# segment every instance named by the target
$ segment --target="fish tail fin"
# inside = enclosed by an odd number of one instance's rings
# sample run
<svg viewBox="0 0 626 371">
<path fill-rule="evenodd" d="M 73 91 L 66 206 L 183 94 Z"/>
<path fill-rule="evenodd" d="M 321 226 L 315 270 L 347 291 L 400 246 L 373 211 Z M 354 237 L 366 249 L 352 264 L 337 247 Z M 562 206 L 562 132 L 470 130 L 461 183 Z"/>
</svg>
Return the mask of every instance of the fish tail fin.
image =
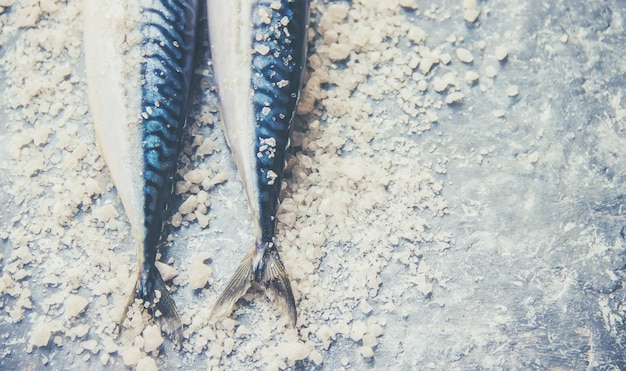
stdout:
<svg viewBox="0 0 626 371">
<path fill-rule="evenodd" d="M 158 322 L 160 327 L 172 340 L 179 348 L 182 341 L 182 323 L 178 309 L 161 275 L 156 266 L 151 266 L 148 276 L 148 280 L 152 282 L 152 289 L 146 291 L 146 295 L 141 295 L 144 302 L 144 306 L 148 307 L 153 317 Z"/>
<path fill-rule="evenodd" d="M 254 253 L 254 248 L 244 256 L 227 285 L 218 298 L 216 303 L 213 308 L 210 317 L 212 319 L 228 315 L 231 312 L 234 305 L 250 288 L 254 279 L 252 260 Z"/>
<path fill-rule="evenodd" d="M 254 248 L 245 255 L 226 287 L 219 297 L 211 313 L 211 319 L 229 314 L 237 300 L 246 293 L 253 283 L 257 283 L 263 287 L 266 293 L 279 310 L 288 316 L 290 326 L 295 328 L 297 317 L 295 302 L 288 275 L 276 249 L 272 247 L 265 249 Z"/>
<path fill-rule="evenodd" d="M 128 310 L 133 301 L 137 297 L 143 300 L 143 306 L 149 310 L 154 319 L 158 322 L 160 327 L 172 340 L 176 346 L 180 346 L 182 339 L 182 323 L 179 312 L 163 279 L 160 273 L 156 267 L 153 265 L 145 276 L 139 270 L 137 271 L 135 289 L 131 294 L 123 310 L 118 329 L 118 335 L 122 329 L 122 324 L 126 318 Z"/>
<path fill-rule="evenodd" d="M 268 296 L 280 310 L 288 316 L 289 324 L 292 328 L 296 326 L 297 314 L 294 296 L 287 273 L 278 253 L 277 249 L 273 248 L 268 250 L 264 256 L 265 262 L 263 265 L 264 269 L 261 282 Z"/>
<path fill-rule="evenodd" d="M 138 287 L 139 283 L 140 272 L 138 268 L 136 271 L 134 283 L 133 288 L 127 296 L 127 299 L 122 311 L 118 324 L 118 336 L 120 336 L 122 331 L 124 321 L 127 317 L 128 310 L 136 297 L 136 288 Z"/>
</svg>

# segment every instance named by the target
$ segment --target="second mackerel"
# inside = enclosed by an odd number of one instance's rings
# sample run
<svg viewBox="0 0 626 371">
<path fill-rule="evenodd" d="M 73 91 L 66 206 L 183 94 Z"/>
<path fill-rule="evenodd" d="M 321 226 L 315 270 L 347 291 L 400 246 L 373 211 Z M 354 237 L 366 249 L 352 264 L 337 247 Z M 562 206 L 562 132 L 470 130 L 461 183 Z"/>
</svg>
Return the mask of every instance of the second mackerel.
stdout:
<svg viewBox="0 0 626 371">
<path fill-rule="evenodd" d="M 221 107 L 221 116 L 227 139 L 238 168 L 238 173 L 243 183 L 253 218 L 255 238 L 255 243 L 243 259 L 213 308 L 212 317 L 229 314 L 237 300 L 255 283 L 263 287 L 268 295 L 288 317 L 290 326 L 295 326 L 297 317 L 294 297 L 288 277 L 274 242 L 275 221 L 284 169 L 286 151 L 299 96 L 306 57 L 309 0 L 208 0 L 207 4 L 210 44 L 214 71 Z"/>
</svg>

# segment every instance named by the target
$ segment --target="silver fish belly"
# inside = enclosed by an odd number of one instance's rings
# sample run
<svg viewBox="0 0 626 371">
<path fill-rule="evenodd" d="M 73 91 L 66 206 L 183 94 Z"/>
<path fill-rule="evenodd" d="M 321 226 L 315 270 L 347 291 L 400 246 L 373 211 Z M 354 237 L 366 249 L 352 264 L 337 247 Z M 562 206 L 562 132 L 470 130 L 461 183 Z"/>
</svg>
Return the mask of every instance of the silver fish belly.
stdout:
<svg viewBox="0 0 626 371">
<path fill-rule="evenodd" d="M 120 0 L 86 0 L 84 6 L 85 27 L 84 37 L 89 99 L 99 148 L 108 167 L 130 223 L 137 250 L 137 281 L 134 292 L 153 313 L 160 316 L 162 328 L 175 337 L 180 335 L 181 326 L 179 315 L 160 274 L 155 265 L 157 247 L 160 241 L 165 207 L 171 192 L 187 111 L 195 43 L 196 24 L 199 4 L 197 0 L 143 0 L 132 2 Z"/>
<path fill-rule="evenodd" d="M 286 151 L 298 100 L 306 54 L 309 0 L 208 0 L 207 4 L 210 44 L 214 71 L 220 102 L 222 120 L 228 142 L 238 168 L 238 173 L 243 183 L 253 218 L 256 243 L 245 256 L 214 307 L 212 316 L 228 315 L 237 300 L 254 284 L 260 285 L 288 317 L 290 325 L 295 326 L 297 317 L 295 303 L 289 280 L 274 243 L 275 219 L 283 175 Z"/>
</svg>

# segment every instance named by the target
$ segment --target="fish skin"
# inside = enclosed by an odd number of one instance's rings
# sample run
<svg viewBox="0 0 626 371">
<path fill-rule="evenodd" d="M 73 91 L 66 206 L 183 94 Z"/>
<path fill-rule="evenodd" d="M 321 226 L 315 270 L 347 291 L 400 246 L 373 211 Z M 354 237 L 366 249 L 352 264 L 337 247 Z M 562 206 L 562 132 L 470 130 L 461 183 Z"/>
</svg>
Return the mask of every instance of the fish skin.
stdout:
<svg viewBox="0 0 626 371">
<path fill-rule="evenodd" d="M 214 306 L 212 318 L 228 314 L 237 300 L 254 284 L 261 285 L 282 311 L 288 315 L 290 326 L 295 326 L 297 319 L 295 302 L 288 277 L 274 242 L 276 215 L 284 172 L 285 157 L 299 96 L 305 62 L 309 6 L 309 0 L 208 0 L 207 5 L 210 41 L 214 72 L 220 100 L 222 120 L 228 142 L 238 168 L 238 173 L 243 183 L 253 217 L 255 240 L 254 246 L 245 256 Z"/>
<path fill-rule="evenodd" d="M 115 0 L 86 0 L 84 5 L 85 27 L 84 39 L 90 104 L 99 148 L 108 166 L 130 222 L 137 252 L 137 281 L 134 294 L 143 300 L 154 315 L 159 318 L 162 328 L 178 342 L 181 337 L 182 326 L 178 311 L 155 264 L 157 249 L 160 242 L 165 208 L 172 191 L 188 107 L 199 5 L 199 0 L 142 0 L 134 2 Z M 123 311 L 123 319 L 129 305 Z"/>
</svg>

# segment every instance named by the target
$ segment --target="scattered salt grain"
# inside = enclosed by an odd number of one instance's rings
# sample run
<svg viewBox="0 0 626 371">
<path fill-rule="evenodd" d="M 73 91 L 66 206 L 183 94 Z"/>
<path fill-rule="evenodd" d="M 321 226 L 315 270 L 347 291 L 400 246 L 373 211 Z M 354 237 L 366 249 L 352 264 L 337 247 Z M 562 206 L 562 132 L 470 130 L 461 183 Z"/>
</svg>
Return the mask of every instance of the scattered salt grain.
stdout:
<svg viewBox="0 0 626 371">
<path fill-rule="evenodd" d="M 380 325 L 384 325 L 384 318 L 375 319 L 371 316 L 369 321 L 368 319 L 368 333 L 370 333 L 377 337 L 382 335 L 383 331 L 383 327 Z M 377 322 L 375 321 L 380 322 L 380 324 L 376 323 Z"/>
<path fill-rule="evenodd" d="M 55 11 L 58 9 L 58 5 L 54 2 L 57 0 L 40 0 L 40 6 L 42 11 L 46 13 L 50 13 Z"/>
<path fill-rule="evenodd" d="M 233 338 L 226 338 L 225 340 L 224 338 L 223 349 L 224 354 L 229 355 L 231 354 L 234 348 L 234 342 Z"/>
<path fill-rule="evenodd" d="M 177 228 L 181 226 L 183 219 L 182 213 L 178 212 L 174 214 L 173 214 L 170 222 L 173 227 Z"/>
<path fill-rule="evenodd" d="M 160 328 L 156 325 L 150 325 L 145 328 L 142 334 L 144 341 L 144 352 L 149 353 L 155 351 L 162 344 L 164 340 L 161 334 Z"/>
<path fill-rule="evenodd" d="M 506 88 L 506 94 L 510 97 L 514 97 L 518 95 L 519 91 L 519 87 L 516 85 L 512 85 Z"/>
<path fill-rule="evenodd" d="M 168 281 L 172 279 L 178 275 L 178 273 L 176 269 L 162 262 L 156 260 L 155 264 L 164 281 Z"/>
<path fill-rule="evenodd" d="M 378 343 L 376 336 L 376 335 L 373 334 L 368 332 L 363 336 L 362 341 L 363 346 L 372 347 L 376 346 Z"/>
<path fill-rule="evenodd" d="M 121 354 L 124 364 L 128 366 L 132 366 L 137 365 L 139 361 L 142 357 L 142 354 L 139 348 L 135 346 L 126 349 L 121 352 Z"/>
<path fill-rule="evenodd" d="M 362 312 L 362 313 L 367 314 L 372 310 L 372 308 L 370 304 L 365 300 L 363 300 L 360 304 L 360 308 Z"/>
<path fill-rule="evenodd" d="M 442 78 L 437 77 L 435 78 L 434 78 L 432 83 L 433 85 L 433 89 L 437 92 L 442 92 L 446 89 L 448 85 L 446 80 Z"/>
<path fill-rule="evenodd" d="M 206 211 L 203 212 L 199 210 L 195 210 L 194 213 L 200 227 L 203 228 L 207 228 L 209 224 L 211 219 L 206 213 Z"/>
<path fill-rule="evenodd" d="M 78 295 L 69 295 L 65 303 L 65 312 L 68 317 L 75 317 L 83 311 L 87 306 L 89 302 L 86 298 Z"/>
<path fill-rule="evenodd" d="M 292 228 L 294 227 L 296 220 L 296 213 L 292 212 L 283 212 L 277 215 L 277 220 L 281 223 L 286 225 L 287 227 Z"/>
<path fill-rule="evenodd" d="M 473 71 L 467 71 L 465 74 L 465 80 L 468 84 L 472 84 L 476 82 L 479 78 L 479 74 L 477 72 Z"/>
<path fill-rule="evenodd" d="M 508 56 L 508 50 L 507 48 L 502 46 L 498 46 L 495 50 L 495 56 L 498 61 L 504 61 Z"/>
<path fill-rule="evenodd" d="M 50 326 L 46 323 L 42 322 L 35 326 L 31 334 L 30 341 L 29 341 L 31 345 L 42 347 L 46 346 L 50 342 L 51 332 Z"/>
<path fill-rule="evenodd" d="M 367 324 L 361 321 L 357 321 L 353 323 L 350 334 L 351 339 L 355 341 L 359 341 L 367 331 Z"/>
<path fill-rule="evenodd" d="M 262 55 L 266 55 L 270 50 L 270 48 L 266 45 L 256 45 L 254 49 L 256 52 Z"/>
<path fill-rule="evenodd" d="M 115 218 L 118 214 L 117 210 L 116 209 L 113 205 L 109 204 L 108 204 L 98 208 L 95 208 L 93 212 L 93 216 L 99 221 L 105 223 L 109 222 L 112 218 Z"/>
<path fill-rule="evenodd" d="M 349 45 L 341 44 L 335 44 L 337 43 L 330 45 L 329 54 L 329 58 L 334 61 L 340 61 L 346 59 L 349 55 L 351 51 L 351 47 Z"/>
<path fill-rule="evenodd" d="M 232 331 L 237 324 L 237 323 L 238 322 L 231 318 L 224 318 L 221 322 L 222 325 L 224 329 L 228 331 Z"/>
<path fill-rule="evenodd" d="M 196 196 L 195 195 L 191 195 L 180 205 L 178 211 L 182 214 L 184 215 L 189 214 L 194 212 L 198 206 L 199 203 Z"/>
<path fill-rule="evenodd" d="M 420 72 L 424 75 L 426 75 L 431 70 L 433 65 L 435 64 L 435 60 L 431 58 L 427 57 L 425 57 L 420 61 L 419 68 Z"/>
<path fill-rule="evenodd" d="M 87 340 L 80 343 L 80 345 L 83 349 L 87 350 L 93 354 L 97 354 L 99 351 L 98 343 L 96 340 L 92 339 L 91 340 Z"/>
<path fill-rule="evenodd" d="M 477 4 L 475 0 L 463 0 L 462 6 L 463 8 L 463 12 L 464 20 L 469 23 L 471 23 L 475 22 L 478 17 L 480 13 L 480 9 Z"/>
<path fill-rule="evenodd" d="M 155 359 L 154 359 L 150 357 L 145 357 L 141 359 L 136 363 L 136 371 L 158 371 L 158 367 Z"/>
<path fill-rule="evenodd" d="M 474 59 L 472 54 L 468 49 L 462 48 L 457 48 L 456 51 L 456 55 L 459 60 L 464 63 L 472 63 Z"/>
<path fill-rule="evenodd" d="M 187 181 L 193 184 L 200 184 L 208 178 L 211 174 L 211 170 L 207 169 L 193 169 L 195 170 L 191 170 L 185 174 L 183 178 Z"/>
<path fill-rule="evenodd" d="M 212 282 L 213 277 L 212 274 L 212 268 L 206 265 L 204 262 L 211 257 L 211 254 L 207 252 L 203 252 L 196 254 L 192 260 L 188 270 L 189 276 L 189 284 L 191 289 L 194 290 L 201 289 L 205 287 L 207 283 Z"/>
<path fill-rule="evenodd" d="M 295 361 L 299 361 L 304 359 L 308 357 L 311 351 L 304 343 L 298 342 L 292 342 L 288 343 L 281 345 L 283 355 L 287 357 L 288 360 L 292 362 Z"/>
<path fill-rule="evenodd" d="M 494 78 L 497 74 L 497 70 L 494 66 L 490 65 L 485 68 L 485 75 L 490 78 Z"/>
<path fill-rule="evenodd" d="M 66 335 L 72 338 L 72 339 L 76 337 L 81 338 L 85 336 L 88 332 L 90 327 L 86 324 L 79 324 L 74 327 L 70 328 L 67 332 L 66 330 Z"/>
<path fill-rule="evenodd" d="M 440 57 L 440 60 L 442 64 L 447 65 L 451 62 L 452 58 L 452 56 L 451 55 L 447 53 L 442 53 Z"/>
<path fill-rule="evenodd" d="M 210 155 L 214 153 L 216 149 L 214 140 L 211 138 L 204 138 L 203 142 L 202 143 L 196 150 L 195 154 L 200 158 L 202 158 L 206 156 L 206 155 Z"/>
<path fill-rule="evenodd" d="M 319 31 L 323 32 L 334 27 L 334 25 L 341 23 L 348 15 L 349 8 L 346 4 L 340 3 L 336 3 L 328 6 L 325 12 L 323 13 L 319 23 L 320 27 Z"/>
<path fill-rule="evenodd" d="M 407 38 L 412 41 L 415 45 L 417 45 L 421 44 L 426 40 L 427 34 L 422 28 L 415 26 L 411 26 L 407 34 Z"/>
<path fill-rule="evenodd" d="M 323 357 L 318 351 L 314 349 L 309 356 L 309 359 L 315 363 L 318 367 L 323 361 Z"/>
<path fill-rule="evenodd" d="M 363 346 L 359 348 L 360 353 L 363 358 L 372 358 L 374 355 L 373 349 L 371 347 L 365 346 Z"/>
<path fill-rule="evenodd" d="M 506 111 L 502 110 L 493 110 L 492 113 L 493 116 L 497 118 L 501 118 L 505 116 L 506 115 Z"/>
<path fill-rule="evenodd" d="M 203 189 L 208 190 L 212 188 L 213 186 L 224 183 L 228 180 L 228 175 L 222 172 L 221 172 L 211 178 L 208 178 L 203 181 L 201 185 Z"/>
<path fill-rule="evenodd" d="M 109 354 L 105 353 L 101 353 L 99 358 L 102 365 L 105 366 L 108 364 L 111 358 L 111 357 Z"/>
<path fill-rule="evenodd" d="M 464 98 L 464 94 L 460 92 L 453 92 L 449 94 L 448 94 L 445 99 L 445 103 L 449 105 L 459 102 Z"/>
</svg>

